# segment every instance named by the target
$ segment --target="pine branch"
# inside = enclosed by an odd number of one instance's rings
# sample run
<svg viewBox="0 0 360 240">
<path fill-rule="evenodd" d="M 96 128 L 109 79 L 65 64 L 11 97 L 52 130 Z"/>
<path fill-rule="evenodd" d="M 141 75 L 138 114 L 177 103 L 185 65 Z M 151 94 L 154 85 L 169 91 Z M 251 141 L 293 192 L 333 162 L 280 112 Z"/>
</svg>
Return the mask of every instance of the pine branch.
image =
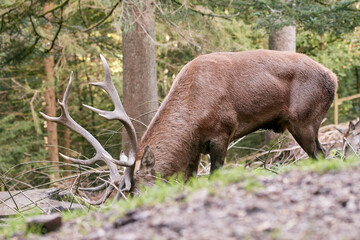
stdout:
<svg viewBox="0 0 360 240">
<path fill-rule="evenodd" d="M 109 15 L 107 15 L 102 19 L 98 22 L 92 25 L 84 30 L 83 31 L 83 32 L 87 32 L 99 26 L 100 25 L 111 16 L 114 11 L 119 4 L 122 0 L 119 0 L 113 7 L 108 14 Z"/>
<path fill-rule="evenodd" d="M 49 10 L 42 14 L 37 16 L 38 18 L 43 17 L 48 14 L 48 13 L 53 12 L 60 8 L 62 9 L 65 5 L 66 4 L 70 1 L 69 0 L 65 0 L 64 2 L 57 6 L 52 9 Z"/>
<path fill-rule="evenodd" d="M 21 59 L 19 60 L 21 60 L 25 59 L 28 55 L 32 53 L 32 52 L 35 48 L 36 44 L 39 42 L 40 38 L 41 37 L 36 37 L 35 41 L 34 42 L 28 49 L 22 57 L 21 55 Z"/>
<path fill-rule="evenodd" d="M 38 38 L 43 38 L 49 40 L 51 39 L 48 38 L 40 35 L 36 29 L 35 23 L 34 23 L 31 15 L 29 15 L 31 25 L 33 29 L 33 31 Z"/>
<path fill-rule="evenodd" d="M 0 17 L 1 15 L 2 17 L 17 9 L 20 6 L 26 2 L 27 1 L 23 0 L 22 1 L 15 3 L 9 6 L 1 5 L 0 6 L 1 9 L 8 8 L 14 6 L 13 8 L 9 9 L 9 10 L 2 13 L 1 13 Z"/>
<path fill-rule="evenodd" d="M 0 30 L 0 34 L 3 30 L 4 24 L 4 16 L 5 15 L 1 16 L 1 21 Z"/>
<path fill-rule="evenodd" d="M 81 7 L 81 0 L 78 0 L 78 9 L 82 20 L 86 28 L 87 26 L 88 28 L 87 22 L 83 15 L 83 13 Z"/>
<path fill-rule="evenodd" d="M 46 53 L 50 52 L 53 48 L 56 40 L 62 28 L 63 18 L 63 7 L 61 7 L 60 20 L 58 29 L 52 41 L 50 48 L 45 51 L 44 53 Z"/>
<path fill-rule="evenodd" d="M 205 13 L 195 9 L 187 6 L 187 9 L 193 12 L 201 15 L 204 16 L 214 17 L 221 18 L 228 20 L 232 18 L 240 15 L 240 12 L 235 13 L 237 14 L 229 15 L 222 15 L 211 13 Z M 183 5 L 182 3 L 177 0 L 171 0 L 175 3 L 181 6 L 182 5 Z"/>
</svg>

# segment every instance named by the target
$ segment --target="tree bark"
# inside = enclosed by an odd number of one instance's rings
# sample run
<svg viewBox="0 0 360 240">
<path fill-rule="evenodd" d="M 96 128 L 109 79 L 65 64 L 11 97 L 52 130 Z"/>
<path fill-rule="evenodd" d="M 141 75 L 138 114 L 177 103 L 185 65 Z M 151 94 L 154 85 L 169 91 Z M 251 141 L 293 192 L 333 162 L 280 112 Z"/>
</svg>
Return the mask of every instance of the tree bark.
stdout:
<svg viewBox="0 0 360 240">
<path fill-rule="evenodd" d="M 48 56 L 44 58 L 44 70 L 46 75 L 45 78 L 45 99 L 46 103 L 45 112 L 48 116 L 56 116 L 56 103 L 55 90 L 54 67 L 54 57 L 51 51 Z M 57 124 L 51 121 L 47 121 L 48 145 L 49 159 L 53 165 L 53 169 L 54 173 L 52 177 L 57 178 L 58 176 L 59 169 L 58 164 L 59 160 L 58 153 L 58 143 Z M 51 9 L 51 5 L 47 2 L 44 7 L 44 12 L 45 12 Z M 45 31 L 50 34 L 51 27 L 50 23 L 45 26 Z"/>
<path fill-rule="evenodd" d="M 286 51 L 296 52 L 296 28 L 295 24 L 290 26 L 285 26 L 278 30 L 274 31 L 273 30 L 269 36 L 269 49 L 271 50 Z"/>
<path fill-rule="evenodd" d="M 150 122 L 154 114 L 158 107 L 157 82 L 155 46 L 155 30 L 154 7 L 153 0 L 144 0 L 130 1 L 124 1 L 124 13 L 122 38 L 123 64 L 123 101 L 125 110 L 130 117 L 138 120 L 133 122 L 137 133 L 138 140 L 141 136 Z M 127 137 L 123 133 L 123 149 L 127 147 Z M 138 123 L 139 120 L 142 124 Z"/>
</svg>

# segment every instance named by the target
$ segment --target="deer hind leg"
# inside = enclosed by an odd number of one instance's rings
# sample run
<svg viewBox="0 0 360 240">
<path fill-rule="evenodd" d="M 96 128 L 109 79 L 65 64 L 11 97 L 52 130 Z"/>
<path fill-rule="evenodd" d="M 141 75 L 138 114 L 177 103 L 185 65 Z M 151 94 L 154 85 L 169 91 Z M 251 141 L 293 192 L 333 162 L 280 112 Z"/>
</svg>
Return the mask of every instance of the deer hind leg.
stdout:
<svg viewBox="0 0 360 240">
<path fill-rule="evenodd" d="M 319 141 L 317 137 L 316 142 L 316 144 L 318 152 L 320 152 L 325 159 L 326 156 L 326 151 L 325 149 Z"/>
<path fill-rule="evenodd" d="M 201 154 L 199 154 L 197 155 L 190 160 L 189 166 L 185 174 L 186 174 L 185 176 L 185 180 L 186 180 L 190 177 L 196 176 L 197 174 L 200 161 L 200 158 Z"/>
<path fill-rule="evenodd" d="M 305 125 L 291 125 L 288 129 L 289 131 L 293 136 L 297 142 L 309 156 L 315 159 L 318 159 L 318 155 L 319 153 L 325 156 L 325 150 L 320 143 L 318 139 L 318 131 L 319 127 L 315 127 L 311 125 L 303 126 Z"/>
</svg>

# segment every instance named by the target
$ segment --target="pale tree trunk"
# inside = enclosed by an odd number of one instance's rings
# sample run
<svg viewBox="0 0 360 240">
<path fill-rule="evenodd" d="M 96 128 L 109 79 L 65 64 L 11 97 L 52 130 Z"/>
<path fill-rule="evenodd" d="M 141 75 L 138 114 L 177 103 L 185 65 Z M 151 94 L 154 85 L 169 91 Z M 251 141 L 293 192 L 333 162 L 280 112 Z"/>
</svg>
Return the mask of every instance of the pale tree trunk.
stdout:
<svg viewBox="0 0 360 240">
<path fill-rule="evenodd" d="M 155 31 L 154 8 L 153 0 L 129 0 L 123 2 L 124 12 L 122 40 L 123 62 L 123 101 L 124 107 L 128 115 L 132 118 L 135 118 L 143 124 L 133 121 L 137 134 L 139 140 L 153 116 L 158 107 L 157 84 L 156 64 L 155 45 Z M 127 137 L 123 133 L 123 149 L 127 149 Z"/>
<path fill-rule="evenodd" d="M 295 24 L 290 26 L 285 26 L 278 30 L 274 31 L 273 30 L 269 36 L 269 49 L 271 50 L 286 51 L 296 52 L 296 28 Z"/>
<path fill-rule="evenodd" d="M 55 90 L 54 67 L 54 57 L 51 52 L 48 56 L 44 58 L 44 70 L 46 74 L 45 79 L 45 98 L 46 104 L 45 113 L 49 116 L 56 116 L 56 103 Z M 54 165 L 53 169 L 54 173 L 52 177 L 57 179 L 59 170 L 58 164 L 59 160 L 58 153 L 58 143 L 57 124 L 51 121 L 47 121 L 48 145 L 49 159 L 52 163 Z M 44 12 L 45 12 L 51 9 L 51 5 L 47 3 L 44 7 Z M 49 23 L 44 29 L 50 34 L 51 25 Z"/>
<path fill-rule="evenodd" d="M 269 49 L 271 50 L 286 51 L 296 52 L 296 27 L 295 25 L 291 25 L 289 26 L 285 26 L 281 29 L 272 31 L 270 35 L 269 36 Z M 267 130 L 265 133 L 265 145 L 269 145 L 272 139 L 276 138 L 276 133 L 272 132 L 274 131 Z"/>
</svg>

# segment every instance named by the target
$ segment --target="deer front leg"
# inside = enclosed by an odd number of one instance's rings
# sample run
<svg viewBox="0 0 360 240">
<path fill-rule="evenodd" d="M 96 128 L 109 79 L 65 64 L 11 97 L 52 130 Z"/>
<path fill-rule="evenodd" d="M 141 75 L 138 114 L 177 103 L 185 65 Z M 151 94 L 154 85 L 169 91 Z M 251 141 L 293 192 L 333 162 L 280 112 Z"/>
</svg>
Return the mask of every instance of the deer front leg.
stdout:
<svg viewBox="0 0 360 240">
<path fill-rule="evenodd" d="M 226 154 L 227 149 L 228 141 L 223 138 L 216 138 L 218 139 L 211 140 L 209 146 L 209 151 L 211 164 L 210 173 L 212 174 L 214 171 L 223 166 L 224 162 L 224 158 Z"/>
</svg>

